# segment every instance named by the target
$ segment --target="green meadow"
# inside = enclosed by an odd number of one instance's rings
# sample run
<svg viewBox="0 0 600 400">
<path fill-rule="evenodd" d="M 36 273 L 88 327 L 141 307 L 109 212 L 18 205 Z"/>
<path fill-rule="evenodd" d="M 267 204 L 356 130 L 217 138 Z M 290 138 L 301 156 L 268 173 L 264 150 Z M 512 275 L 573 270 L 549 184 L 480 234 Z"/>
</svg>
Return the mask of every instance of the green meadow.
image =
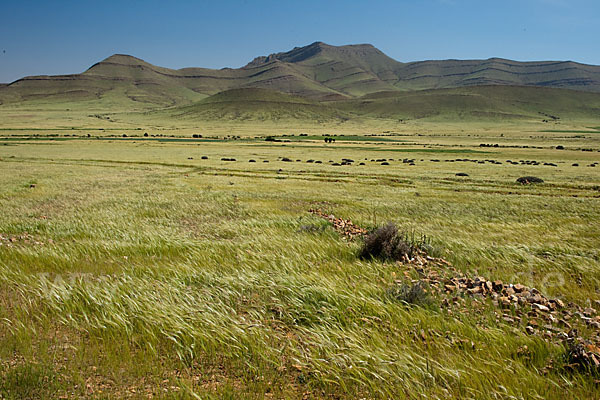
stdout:
<svg viewBox="0 0 600 400">
<path fill-rule="evenodd" d="M 317 208 L 370 230 L 391 221 L 410 237 L 426 237 L 430 256 L 444 258 L 465 275 L 533 286 L 545 295 L 585 307 L 598 307 L 600 288 L 600 133 L 590 97 L 585 114 L 574 109 L 549 122 L 533 108 L 517 119 L 510 94 L 504 114 L 458 114 L 453 108 L 452 95 L 431 108 L 446 111 L 419 116 L 428 100 L 407 96 L 319 103 L 278 94 L 258 101 L 253 93 L 237 102 L 222 94 L 188 105 L 158 110 L 119 108 L 119 102 L 93 105 L 75 102 L 3 105 L 0 114 L 0 398 L 163 398 L 170 399 L 251 398 L 368 398 L 577 399 L 598 397 L 598 377 L 594 372 L 569 369 L 568 349 L 563 345 L 526 332 L 495 317 L 498 309 L 490 300 L 476 303 L 464 295 L 458 308 L 447 310 L 435 293 L 427 305 L 409 304 L 389 296 L 390 289 L 417 279 L 403 263 L 358 258 L 362 239 L 349 240 L 335 231 L 329 222 L 308 212 Z M 542 177 L 543 184 L 521 186 L 515 179 L 525 176 Z M 482 113 L 502 107 L 497 104 L 482 104 Z M 395 101 L 402 104 L 403 115 L 393 113 Z M 597 332 L 590 328 L 579 333 L 592 338 Z"/>
</svg>

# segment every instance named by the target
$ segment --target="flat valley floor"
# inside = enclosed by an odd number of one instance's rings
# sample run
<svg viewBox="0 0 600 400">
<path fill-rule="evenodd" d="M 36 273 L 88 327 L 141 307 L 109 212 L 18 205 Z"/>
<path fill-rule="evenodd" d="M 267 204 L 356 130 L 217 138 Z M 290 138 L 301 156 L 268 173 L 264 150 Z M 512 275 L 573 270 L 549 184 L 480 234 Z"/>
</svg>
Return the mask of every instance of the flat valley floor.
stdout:
<svg viewBox="0 0 600 400">
<path fill-rule="evenodd" d="M 23 126 L 0 130 L 0 397 L 5 398 L 491 398 L 597 398 L 600 389 L 597 365 L 575 365 L 573 349 L 558 331 L 569 334 L 567 326 L 485 295 L 429 287 L 425 304 L 411 304 L 396 297 L 397 289 L 424 279 L 426 269 L 407 263 L 358 258 L 362 239 L 348 237 L 310 209 L 371 229 L 392 221 L 412 240 L 420 241 L 430 258 L 443 259 L 451 265 L 434 272 L 524 285 L 577 310 L 567 324 L 577 326 L 578 336 L 597 346 L 600 274 L 600 129 L 591 125 L 468 123 L 409 125 L 374 123 L 350 128 L 267 124 L 129 129 L 56 128 L 36 119 L 35 130 L 11 114 Z M 542 178 L 545 183 L 521 185 L 516 180 L 527 175 Z"/>
</svg>

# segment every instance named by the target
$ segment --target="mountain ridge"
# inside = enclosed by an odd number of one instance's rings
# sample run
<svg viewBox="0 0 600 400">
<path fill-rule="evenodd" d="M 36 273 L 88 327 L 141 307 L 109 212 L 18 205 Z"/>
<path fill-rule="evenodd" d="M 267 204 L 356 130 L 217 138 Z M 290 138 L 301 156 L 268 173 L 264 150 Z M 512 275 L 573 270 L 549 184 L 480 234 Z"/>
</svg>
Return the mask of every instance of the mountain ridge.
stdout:
<svg viewBox="0 0 600 400">
<path fill-rule="evenodd" d="M 242 67 L 215 69 L 196 67 L 173 69 L 157 66 L 128 54 L 114 54 L 94 64 L 82 73 L 63 75 L 44 75 L 24 77 L 8 84 L 0 84 L 0 99 L 2 103 L 55 100 L 72 98 L 100 103 L 107 98 L 118 98 L 133 107 L 144 108 L 182 104 L 189 104 L 220 92 L 238 88 L 263 88 L 313 99 L 356 98 L 373 93 L 389 91 L 407 91 L 489 85 L 534 86 L 571 89 L 600 93 L 600 67 L 571 61 L 532 61 L 522 62 L 496 57 L 480 60 L 434 60 L 403 62 L 395 60 L 370 44 L 335 46 L 319 41 L 306 46 L 296 47 L 291 50 L 257 57 Z"/>
</svg>

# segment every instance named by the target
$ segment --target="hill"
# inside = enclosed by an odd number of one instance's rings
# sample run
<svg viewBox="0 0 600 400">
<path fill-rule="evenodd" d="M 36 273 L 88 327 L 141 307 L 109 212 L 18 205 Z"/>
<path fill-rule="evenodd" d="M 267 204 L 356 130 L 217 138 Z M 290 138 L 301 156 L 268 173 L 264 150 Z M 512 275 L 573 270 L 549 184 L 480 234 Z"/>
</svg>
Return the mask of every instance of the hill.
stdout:
<svg viewBox="0 0 600 400">
<path fill-rule="evenodd" d="M 326 103 L 343 111 L 359 113 L 364 116 L 393 119 L 437 119 L 444 120 L 493 119 L 524 119 L 545 120 L 549 122 L 565 119 L 578 120 L 593 119 L 597 121 L 600 117 L 600 94 L 561 89 L 523 86 L 499 86 L 489 85 L 458 88 L 426 90 L 405 92 L 391 91 L 375 93 L 355 99 Z"/>
<path fill-rule="evenodd" d="M 147 115 L 155 117 L 195 120 L 265 121 L 300 120 L 319 122 L 348 120 L 350 113 L 301 97 L 261 88 L 244 88 L 225 91 L 189 105 L 181 106 L 147 113 Z"/>
<path fill-rule="evenodd" d="M 523 85 L 572 89 L 596 92 L 600 92 L 600 67 L 581 64 L 569 61 L 520 62 L 496 58 L 485 60 L 452 60 L 415 62 L 404 65 L 398 72 L 398 79 L 396 87 L 408 90 L 415 89 L 445 88 L 482 85 Z"/>
<path fill-rule="evenodd" d="M 404 92 L 394 91 L 377 92 L 354 99 L 334 99 L 326 101 L 318 101 L 261 88 L 248 88 L 227 90 L 191 104 L 144 112 L 144 116 L 163 121 L 171 120 L 190 121 L 283 121 L 342 122 L 351 120 L 356 121 L 367 119 L 445 121 L 545 121 L 549 123 L 567 121 L 600 121 L 600 94 L 561 89 L 520 86 L 499 86 L 489 85 L 459 88 L 422 90 Z"/>
<path fill-rule="evenodd" d="M 81 74 L 26 77 L 0 87 L 0 102 L 12 104 L 73 102 L 88 107 L 131 109 L 147 109 L 190 104 L 217 93 L 236 88 L 263 88 L 319 100 L 350 99 L 378 92 L 420 90 L 488 85 L 535 86 L 573 89 L 600 93 L 600 67 L 566 61 L 520 62 L 495 58 L 484 60 L 449 60 L 402 63 L 391 58 L 370 44 L 333 46 L 320 42 L 316 42 L 307 46 L 294 48 L 290 51 L 258 57 L 243 67 L 216 69 L 196 68 L 170 69 L 156 66 L 129 55 L 114 55 L 94 65 Z"/>
</svg>

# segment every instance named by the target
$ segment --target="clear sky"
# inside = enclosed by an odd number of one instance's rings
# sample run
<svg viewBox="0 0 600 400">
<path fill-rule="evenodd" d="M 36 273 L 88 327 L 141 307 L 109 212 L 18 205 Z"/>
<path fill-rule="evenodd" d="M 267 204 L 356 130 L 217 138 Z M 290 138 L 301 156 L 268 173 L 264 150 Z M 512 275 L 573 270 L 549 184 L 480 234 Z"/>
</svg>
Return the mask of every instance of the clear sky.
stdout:
<svg viewBox="0 0 600 400">
<path fill-rule="evenodd" d="M 243 66 L 256 56 L 282 51 L 320 41 L 335 45 L 370 43 L 395 59 L 403 62 L 430 59 L 459 59 L 500 57 L 518 60 L 569 60 L 600 65 L 600 0 L 375 0 L 365 1 L 313 0 L 293 1 L 288 0 L 142 1 L 129 0 L 115 1 L 64 1 L 0 0 L 0 82 L 10 82 L 27 75 L 80 73 L 95 63 L 115 53 L 131 54 L 156 65 L 172 68 L 196 66 L 215 68 Z"/>
</svg>

